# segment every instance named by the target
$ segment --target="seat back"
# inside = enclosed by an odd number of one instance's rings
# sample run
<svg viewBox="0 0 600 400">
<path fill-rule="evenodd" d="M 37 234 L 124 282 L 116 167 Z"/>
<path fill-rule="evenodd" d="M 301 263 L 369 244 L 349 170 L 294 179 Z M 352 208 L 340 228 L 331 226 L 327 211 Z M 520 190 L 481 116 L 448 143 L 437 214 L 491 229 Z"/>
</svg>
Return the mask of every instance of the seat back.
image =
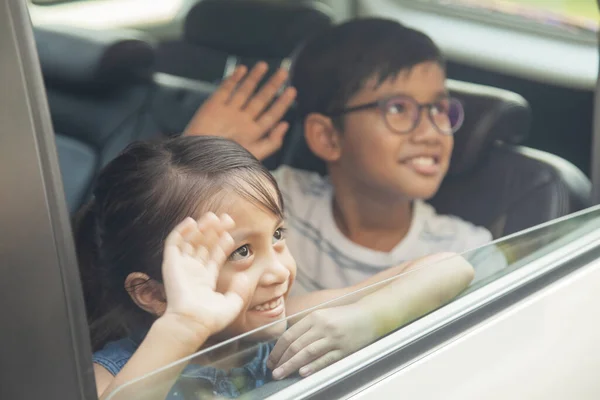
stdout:
<svg viewBox="0 0 600 400">
<path fill-rule="evenodd" d="M 143 117 L 142 110 L 148 107 L 153 89 L 151 85 L 153 71 L 154 51 L 151 43 L 146 37 L 134 32 L 98 32 L 66 27 L 43 27 L 34 30 L 37 47 L 47 92 L 48 101 L 57 142 L 57 148 L 68 205 L 72 212 L 78 209 L 89 193 L 92 181 L 99 168 L 108 162 L 131 141 L 149 134 L 154 130 Z"/>
<path fill-rule="evenodd" d="M 252 66 L 258 61 L 266 61 L 270 66 L 270 71 L 274 71 L 300 44 L 310 36 L 331 25 L 332 21 L 331 12 L 324 4 L 315 1 L 285 2 L 269 0 L 203 0 L 195 5 L 189 12 L 185 20 L 183 39 L 165 42 L 159 45 L 157 53 L 157 70 L 169 74 L 209 82 L 218 82 L 237 64 Z"/>
<path fill-rule="evenodd" d="M 465 109 L 465 122 L 455 136 L 455 142 L 450 169 L 437 194 L 429 201 L 441 213 L 455 215 L 478 225 L 487 227 L 497 238 L 531 227 L 588 207 L 591 203 L 591 187 L 589 181 L 582 172 L 569 162 L 551 154 L 519 146 L 529 133 L 531 113 L 528 104 L 522 97 L 509 91 L 462 82 L 449 80 L 448 87 L 452 95 L 460 99 Z M 313 155 L 305 142 L 301 124 L 294 127 L 289 148 L 284 150 L 283 163 L 298 168 L 326 174 L 326 164 Z"/>
<path fill-rule="evenodd" d="M 153 64 L 155 50 L 148 38 L 138 33 L 126 31 L 94 31 L 61 27 L 35 28 L 36 39 L 54 128 L 59 159 L 68 206 L 72 213 L 76 212 L 89 196 L 94 179 L 102 167 L 116 156 L 122 149 L 135 140 L 177 135 L 183 131 L 198 108 L 216 89 L 216 85 L 155 72 Z M 278 161 L 278 154 L 263 161 L 267 167 L 275 168 Z"/>
</svg>

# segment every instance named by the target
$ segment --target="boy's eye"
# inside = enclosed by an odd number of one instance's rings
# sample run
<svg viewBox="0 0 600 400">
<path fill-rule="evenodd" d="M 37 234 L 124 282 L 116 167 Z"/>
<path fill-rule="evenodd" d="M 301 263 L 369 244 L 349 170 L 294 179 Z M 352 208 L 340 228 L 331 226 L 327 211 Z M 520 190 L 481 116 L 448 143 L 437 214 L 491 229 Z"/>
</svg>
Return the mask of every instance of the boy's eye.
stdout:
<svg viewBox="0 0 600 400">
<path fill-rule="evenodd" d="M 251 250 L 249 246 L 250 245 L 245 245 L 238 248 L 238 249 L 233 252 L 229 258 L 230 261 L 239 261 L 249 257 L 251 254 Z"/>
<path fill-rule="evenodd" d="M 388 107 L 387 112 L 391 114 L 399 114 L 406 113 L 408 110 L 408 106 L 405 102 L 401 101 L 395 101 L 388 104 Z"/>
<path fill-rule="evenodd" d="M 438 114 L 447 115 L 449 112 L 449 106 L 448 101 L 439 101 L 441 102 L 434 103 L 431 109 L 431 112 L 435 115 L 440 115 Z"/>
<path fill-rule="evenodd" d="M 273 243 L 276 243 L 284 239 L 285 239 L 285 235 L 286 231 L 285 228 L 279 228 L 274 232 L 273 237 Z"/>
</svg>

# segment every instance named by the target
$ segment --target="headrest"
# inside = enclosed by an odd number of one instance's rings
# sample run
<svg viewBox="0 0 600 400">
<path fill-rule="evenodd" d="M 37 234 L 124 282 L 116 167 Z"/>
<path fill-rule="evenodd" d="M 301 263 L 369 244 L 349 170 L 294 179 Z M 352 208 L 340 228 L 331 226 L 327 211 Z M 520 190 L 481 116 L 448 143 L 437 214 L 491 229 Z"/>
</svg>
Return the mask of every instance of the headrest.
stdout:
<svg viewBox="0 0 600 400">
<path fill-rule="evenodd" d="M 278 0 L 202 0 L 190 10 L 185 21 L 184 34 L 185 41 L 238 56 L 249 56 L 259 58 L 284 58 L 290 55 L 303 40 L 332 24 L 331 12 L 326 5 L 318 2 L 282 2 Z"/>
<path fill-rule="evenodd" d="M 531 123 L 531 111 L 528 103 L 523 97 L 513 92 L 487 86 L 452 80 L 447 80 L 447 86 L 452 96 L 458 98 L 462 103 L 465 110 L 465 119 L 463 125 L 455 134 L 455 145 L 449 175 L 459 175 L 472 169 L 487 153 L 495 142 L 501 142 L 509 144 L 519 144 L 527 138 Z"/>
<path fill-rule="evenodd" d="M 34 27 L 34 32 L 43 75 L 47 84 L 51 86 L 65 86 L 78 90 L 110 90 L 123 85 L 151 78 L 153 72 L 154 56 L 154 48 L 150 41 L 141 33 L 130 31 L 102 31 L 60 26 L 62 27 Z"/>
<path fill-rule="evenodd" d="M 505 90 L 491 87 L 452 80 L 447 80 L 447 86 L 453 96 L 461 101 L 465 110 L 465 119 L 463 125 L 455 135 L 455 144 L 450 169 L 448 175 L 455 176 L 469 171 L 485 157 L 495 142 L 503 142 L 509 144 L 520 144 L 527 136 L 530 128 L 531 118 L 531 111 L 526 100 L 518 94 Z M 283 163 L 298 168 L 317 172 L 321 174 L 327 173 L 325 163 L 312 154 L 304 138 L 302 125 L 301 121 L 295 125 L 289 135 L 293 136 L 289 143 L 289 147 L 284 150 Z"/>
</svg>

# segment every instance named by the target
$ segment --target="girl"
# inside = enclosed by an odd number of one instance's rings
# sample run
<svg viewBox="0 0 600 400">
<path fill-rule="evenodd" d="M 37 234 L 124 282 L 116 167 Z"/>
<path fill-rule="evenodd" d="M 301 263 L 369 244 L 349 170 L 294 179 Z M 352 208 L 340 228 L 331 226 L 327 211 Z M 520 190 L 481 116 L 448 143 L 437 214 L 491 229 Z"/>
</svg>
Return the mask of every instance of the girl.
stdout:
<svg viewBox="0 0 600 400">
<path fill-rule="evenodd" d="M 97 181 L 93 199 L 81 215 L 75 235 L 94 352 L 94 369 L 99 397 L 106 398 L 116 387 L 194 353 L 200 349 L 277 321 L 303 309 L 337 297 L 386 277 L 382 275 L 353 288 L 313 293 L 299 298 L 287 298 L 296 275 L 296 265 L 286 246 L 281 195 L 271 175 L 250 153 L 232 141 L 219 137 L 181 137 L 157 143 L 135 143 L 104 168 Z M 472 268 L 465 261 L 445 264 L 432 273 L 417 269 L 418 262 L 387 272 L 387 276 L 411 269 L 416 271 L 407 279 L 399 279 L 353 304 L 328 310 L 338 316 L 332 329 L 323 329 L 323 318 L 306 318 L 294 325 L 276 346 L 260 345 L 256 353 L 230 365 L 246 375 L 242 381 L 214 368 L 201 367 L 211 361 L 197 357 L 188 367 L 197 385 L 219 395 L 233 397 L 261 385 L 271 377 L 267 366 L 276 367 L 274 374 L 280 378 L 307 364 L 315 370 L 359 348 L 400 325 L 447 302 L 467 286 L 473 275 Z M 162 372 L 159 380 L 171 383 L 143 398 L 177 398 L 178 391 L 168 392 L 185 365 Z M 339 340 L 331 334 L 344 331 L 348 321 L 368 327 L 358 340 Z M 287 327 L 283 322 L 259 331 L 250 339 L 258 342 L 281 336 Z M 136 393 L 123 393 L 121 398 L 133 398 Z M 325 357 L 335 351 L 336 357 Z"/>
</svg>

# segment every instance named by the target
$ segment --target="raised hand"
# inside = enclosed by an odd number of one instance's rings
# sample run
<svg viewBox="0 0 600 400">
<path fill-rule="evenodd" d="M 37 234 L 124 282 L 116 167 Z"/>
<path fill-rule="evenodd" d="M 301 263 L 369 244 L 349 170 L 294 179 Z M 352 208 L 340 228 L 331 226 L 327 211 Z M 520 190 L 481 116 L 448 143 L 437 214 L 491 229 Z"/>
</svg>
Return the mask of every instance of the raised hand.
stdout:
<svg viewBox="0 0 600 400">
<path fill-rule="evenodd" d="M 250 293 L 242 274 L 233 280 L 226 293 L 215 292 L 220 269 L 233 249 L 234 243 L 228 232 L 234 225 L 233 220 L 225 214 L 220 218 L 209 212 L 198 221 L 188 218 L 178 225 L 168 236 L 165 245 L 162 271 L 167 300 L 167 306 L 163 317 L 175 317 L 193 329 L 210 336 L 222 330 L 235 319 L 242 310 L 245 300 Z"/>
<path fill-rule="evenodd" d="M 255 93 L 256 87 L 269 68 L 265 62 L 258 62 L 249 73 L 245 66 L 238 66 L 232 74 L 226 79 L 222 83 L 209 99 L 205 101 L 192 118 L 183 135 L 211 135 L 224 137 L 235 141 L 244 147 L 260 160 L 264 159 L 280 148 L 285 134 L 289 128 L 289 124 L 281 120 L 295 99 L 296 93 L 295 88 L 286 88 L 280 96 L 273 102 L 273 100 L 285 83 L 288 77 L 287 69 L 281 68 Z"/>
</svg>

